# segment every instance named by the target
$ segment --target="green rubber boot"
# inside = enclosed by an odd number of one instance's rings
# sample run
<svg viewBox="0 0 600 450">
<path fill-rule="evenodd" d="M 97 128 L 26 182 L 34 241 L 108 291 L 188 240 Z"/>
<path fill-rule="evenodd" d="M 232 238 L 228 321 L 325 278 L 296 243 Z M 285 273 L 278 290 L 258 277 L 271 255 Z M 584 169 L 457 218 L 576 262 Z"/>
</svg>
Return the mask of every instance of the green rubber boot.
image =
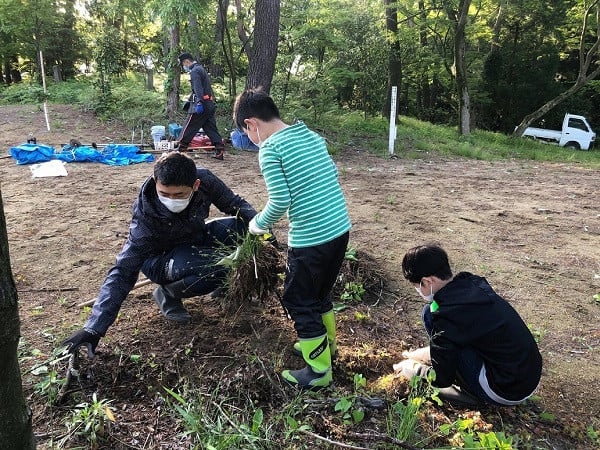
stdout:
<svg viewBox="0 0 600 450">
<path fill-rule="evenodd" d="M 332 360 L 336 359 L 338 352 L 337 348 L 336 331 L 336 327 L 335 314 L 333 309 L 326 313 L 322 314 L 322 321 L 326 329 L 330 351 Z M 301 346 L 299 341 L 294 343 L 292 351 L 296 356 L 302 357 L 302 353 Z"/>
<path fill-rule="evenodd" d="M 320 389 L 328 386 L 332 383 L 331 355 L 328 342 L 327 334 L 316 338 L 300 340 L 300 344 L 303 358 L 307 364 L 305 368 L 298 370 L 284 370 L 281 375 L 285 381 L 302 389 Z"/>
</svg>

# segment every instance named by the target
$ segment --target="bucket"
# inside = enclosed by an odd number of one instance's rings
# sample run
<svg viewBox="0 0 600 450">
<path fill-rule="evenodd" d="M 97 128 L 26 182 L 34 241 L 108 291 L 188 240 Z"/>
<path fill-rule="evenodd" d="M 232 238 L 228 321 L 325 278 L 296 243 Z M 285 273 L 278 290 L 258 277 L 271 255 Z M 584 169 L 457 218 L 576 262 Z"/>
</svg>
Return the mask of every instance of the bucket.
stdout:
<svg viewBox="0 0 600 450">
<path fill-rule="evenodd" d="M 163 126 L 152 126 L 151 129 L 150 133 L 153 138 L 155 148 L 156 148 L 158 144 L 165 136 L 165 127 Z"/>
</svg>

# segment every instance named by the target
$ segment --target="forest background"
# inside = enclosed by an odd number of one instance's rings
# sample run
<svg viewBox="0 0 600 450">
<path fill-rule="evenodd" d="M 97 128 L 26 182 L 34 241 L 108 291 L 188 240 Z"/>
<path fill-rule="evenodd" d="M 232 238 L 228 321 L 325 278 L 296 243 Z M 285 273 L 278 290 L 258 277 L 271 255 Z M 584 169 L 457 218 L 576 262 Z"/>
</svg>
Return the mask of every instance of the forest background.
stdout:
<svg viewBox="0 0 600 450">
<path fill-rule="evenodd" d="M 579 356 L 576 364 L 553 357 L 542 399 L 515 410 L 497 414 L 483 411 L 486 420 L 513 436 L 493 432 L 477 413 L 450 410 L 448 419 L 429 409 L 409 410 L 422 395 L 390 405 L 390 413 L 373 413 L 369 419 L 388 434 L 353 435 L 354 440 L 382 439 L 377 448 L 391 448 L 407 441 L 419 446 L 448 445 L 447 435 L 460 434 L 459 446 L 477 437 L 482 448 L 510 447 L 509 440 L 518 448 L 593 448 L 600 440 L 592 394 L 599 332 L 594 326 L 599 303 L 597 261 L 589 253 L 600 247 L 588 243 L 588 232 L 597 240 L 597 214 L 581 235 L 573 234 L 572 207 L 596 214 L 595 173 L 598 152 L 575 152 L 475 131 L 480 129 L 511 134 L 517 125 L 542 121 L 545 126 L 558 129 L 565 111 L 586 116 L 593 125 L 599 123 L 599 1 L 444 1 L 440 2 L 342 1 L 205 1 L 179 2 L 103 1 L 93 2 L 0 0 L 0 105 L 0 122 L 4 146 L 16 144 L 41 123 L 32 120 L 42 110 L 11 105 L 49 101 L 55 144 L 83 131 L 88 139 L 127 141 L 129 131 L 183 118 L 181 106 L 190 90 L 176 58 L 181 51 L 191 51 L 210 71 L 219 106 L 220 128 L 230 127 L 233 98 L 245 87 L 262 86 L 274 96 L 287 120 L 302 119 L 326 136 L 332 153 L 350 148 L 344 172 L 368 205 L 357 226 L 382 230 L 382 209 L 395 209 L 390 225 L 411 211 L 429 211 L 431 200 L 465 185 L 465 176 L 475 180 L 473 209 L 481 213 L 481 193 L 490 192 L 488 180 L 515 178 L 490 203 L 490 213 L 506 226 L 506 212 L 496 206 L 511 201 L 529 182 L 533 193 L 549 197 L 523 208 L 533 214 L 553 215 L 565 210 L 564 232 L 552 228 L 544 242 L 570 238 L 565 253 L 580 244 L 582 257 L 572 264 L 594 271 L 592 283 L 566 270 L 544 290 L 519 296 L 536 304 L 565 301 L 569 318 L 586 317 L 580 330 L 561 318 L 547 323 L 565 325 L 557 340 L 545 321 L 532 330 L 550 357 L 558 348 Z M 130 422 L 120 422 L 105 436 L 95 436 L 95 417 L 103 429 L 111 400 L 89 398 L 75 413 L 96 411 L 97 416 L 83 420 L 66 409 L 54 410 L 52 400 L 64 382 L 47 362 L 27 368 L 24 387 L 34 401 L 36 438 L 52 449 L 71 440 L 103 442 L 110 448 L 135 448 L 137 426 L 155 405 L 169 404 L 184 417 L 197 406 L 190 400 L 197 392 L 184 385 L 179 397 L 159 397 L 156 404 L 141 400 Z M 270 363 L 248 373 L 243 385 L 267 400 L 268 409 L 248 396 L 233 407 L 247 430 L 233 421 L 237 440 L 228 448 L 242 448 L 237 443 L 258 441 L 254 448 L 281 448 L 279 439 L 345 438 L 345 428 L 327 415 L 319 415 L 312 430 L 296 419 L 305 408 L 264 381 L 272 371 Z M 151 394 L 160 383 L 147 383 L 144 377 L 161 378 L 174 357 L 158 338 L 157 351 L 142 367 L 140 354 L 130 354 L 124 366 L 120 355 L 106 356 L 98 379 L 109 395 L 131 400 L 139 386 L 127 378 L 128 391 L 118 395 L 104 375 L 126 372 Z M 348 393 L 333 405 L 343 425 L 367 425 L 359 414 L 368 407 L 353 408 L 364 395 L 362 372 L 371 378 L 383 374 L 398 355 L 385 355 L 362 367 L 354 355 L 342 360 L 351 375 L 343 377 L 342 391 Z M 10 226 L 29 231 L 22 220 L 37 220 L 14 199 L 44 200 L 58 193 L 51 183 L 41 197 L 22 180 L 22 172 L 3 159 L 2 188 L 8 189 Z M 365 308 L 344 322 L 355 334 L 357 322 L 370 324 L 355 341 L 364 342 L 377 329 L 378 346 L 398 350 L 397 336 L 406 336 L 405 346 L 416 344 L 409 321 L 391 325 L 387 314 L 379 320 Z M 350 166 L 364 164 L 365 150 L 380 155 L 386 151 L 391 86 L 398 86 L 397 112 L 403 122 L 398 130 L 404 157 L 416 157 L 418 162 L 371 160 L 365 174 L 374 174 L 360 185 Z M 113 179 L 106 192 L 122 188 L 114 202 L 124 207 L 122 216 L 108 214 L 122 226 L 129 217 L 130 200 L 146 168 L 128 168 L 129 183 L 120 187 L 120 178 L 99 171 L 100 182 L 94 182 L 95 169 L 84 166 L 74 184 L 100 186 Z M 521 243 L 507 230 L 507 247 L 498 253 L 502 259 L 526 242 L 546 257 L 551 246 L 540 243 L 539 232 L 550 220 L 514 219 L 514 230 L 522 231 L 526 223 L 533 229 Z M 232 154 L 225 176 L 258 190 L 256 162 L 243 152 Z M 185 431 L 190 440 L 205 443 L 214 433 L 222 441 L 233 439 L 212 423 L 205 426 L 204 391 L 199 397 L 199 411 Z M 53 316 L 56 307 L 65 322 L 56 340 L 77 324 L 59 308 L 69 304 L 62 295 L 32 309 L 31 317 Z M 163 428 L 152 431 L 146 439 L 157 447 L 190 448 L 186 439 L 176 447 L 174 419 L 168 418 Z M 397 185 L 413 177 L 436 189 L 422 198 L 427 204 L 415 208 L 413 194 L 396 197 Z M 174 342 L 183 361 L 191 365 L 208 353 L 205 348 L 192 348 L 192 342 Z M 31 355 L 18 358 L 30 366 L 43 357 L 53 361 L 47 344 L 30 341 Z M 436 152 L 484 159 L 511 158 L 506 165 L 482 164 L 432 155 Z M 581 304 L 553 292 L 575 292 L 582 286 L 593 290 L 594 300 Z M 403 434 L 393 431 L 395 418 L 423 418 L 418 434 L 411 427 Z M 428 231 L 437 238 L 439 231 L 412 218 L 419 240 Z M 206 377 L 216 405 L 222 374 Z M 237 336 L 231 353 L 241 360 L 248 352 Z M 370 211 L 368 188 L 383 199 L 376 212 Z M 37 336 L 36 323 L 25 319 L 23 336 Z M 359 243 L 374 251 L 390 245 L 373 240 Z M 92 272 L 82 286 L 94 285 L 101 275 Z M 115 338 L 137 339 L 138 327 Z M 461 216 L 457 223 L 479 224 L 481 219 Z M 22 305 L 40 296 L 21 291 Z M 471 235 L 460 229 L 461 237 L 480 239 L 480 229 Z M 536 163 L 548 159 L 564 161 L 564 166 Z M 181 384 L 183 369 L 173 374 L 173 383 Z M 523 307 L 537 321 L 543 320 L 536 310 Z M 100 245 L 111 262 L 114 248 Z M 524 290 L 534 276 L 516 281 Z M 389 345 L 382 341 L 381 330 L 389 330 Z M 448 171 L 461 175 L 459 182 L 448 179 Z M 265 349 L 273 346 L 273 336 L 265 336 Z M 581 348 L 570 349 L 572 340 L 582 341 Z M 12 316 L 0 314 L 9 323 L 18 325 Z M 537 170 L 544 186 L 531 178 Z M 421 121 L 452 126 L 435 128 Z M 563 186 L 577 186 L 577 196 Z M 556 207 L 561 195 L 568 206 Z M 530 165 L 512 159 L 537 160 Z M 547 267 L 534 258 L 530 265 Z M 79 223 L 77 205 L 72 223 Z M 390 165 L 407 163 L 406 170 Z M 385 170 L 393 174 L 382 183 Z M 405 388 L 396 387 L 393 399 Z M 148 327 L 156 326 L 150 313 Z M 329 412 L 329 403 L 318 407 Z"/>
<path fill-rule="evenodd" d="M 316 118 L 333 111 L 361 111 L 366 115 L 389 114 L 391 85 L 398 86 L 397 113 L 436 123 L 458 125 L 462 135 L 478 129 L 510 133 L 532 112 L 541 111 L 528 119 L 559 129 L 565 111 L 586 116 L 592 124 L 600 122 L 600 82 L 595 80 L 598 70 L 598 1 L 585 0 L 485 0 L 402 1 L 378 0 L 321 0 L 191 1 L 187 2 L 126 0 L 109 1 L 36 0 L 32 1 L 0 0 L 0 94 L 6 86 L 24 81 L 40 88 L 29 95 L 44 96 L 41 86 L 41 54 L 49 77 L 55 81 L 74 80 L 94 83 L 88 101 L 99 114 L 111 114 L 111 87 L 125 76 L 133 76 L 149 88 L 166 94 L 163 114 L 173 119 L 188 86 L 181 86 L 177 54 L 184 50 L 192 52 L 209 70 L 218 87 L 217 98 L 224 105 L 230 105 L 241 88 L 260 86 L 271 92 L 280 106 L 294 116 Z M 142 119 L 135 111 L 136 99 L 131 99 L 131 111 L 122 111 L 122 118 L 133 122 Z M 539 109 L 568 91 L 558 107 Z"/>
</svg>

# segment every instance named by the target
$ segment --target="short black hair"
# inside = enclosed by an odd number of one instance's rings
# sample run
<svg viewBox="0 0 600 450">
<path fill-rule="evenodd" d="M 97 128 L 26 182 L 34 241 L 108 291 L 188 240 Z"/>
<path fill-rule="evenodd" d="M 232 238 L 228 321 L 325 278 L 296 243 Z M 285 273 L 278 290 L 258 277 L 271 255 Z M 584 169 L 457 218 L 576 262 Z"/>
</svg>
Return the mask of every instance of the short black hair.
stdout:
<svg viewBox="0 0 600 450">
<path fill-rule="evenodd" d="M 185 154 L 178 152 L 171 152 L 162 155 L 156 162 L 154 168 L 154 180 L 166 186 L 187 186 L 192 188 L 197 178 L 197 170 L 194 160 Z"/>
<path fill-rule="evenodd" d="M 188 59 L 192 61 L 196 60 L 195 59 L 192 55 L 193 54 L 186 52 L 182 52 L 178 57 L 179 63 L 182 64 L 184 60 Z"/>
<path fill-rule="evenodd" d="M 280 118 L 279 110 L 273 99 L 261 88 L 247 89 L 237 97 L 233 111 L 233 118 L 236 125 L 241 131 L 247 128 L 244 121 L 249 118 L 254 117 L 263 121 L 267 122 L 271 120 Z"/>
<path fill-rule="evenodd" d="M 447 280 L 453 277 L 449 262 L 447 253 L 437 244 L 427 244 L 410 248 L 403 257 L 402 266 L 403 274 L 406 279 L 412 283 L 420 283 L 423 277 L 431 276 L 435 276 L 443 280 Z"/>
</svg>

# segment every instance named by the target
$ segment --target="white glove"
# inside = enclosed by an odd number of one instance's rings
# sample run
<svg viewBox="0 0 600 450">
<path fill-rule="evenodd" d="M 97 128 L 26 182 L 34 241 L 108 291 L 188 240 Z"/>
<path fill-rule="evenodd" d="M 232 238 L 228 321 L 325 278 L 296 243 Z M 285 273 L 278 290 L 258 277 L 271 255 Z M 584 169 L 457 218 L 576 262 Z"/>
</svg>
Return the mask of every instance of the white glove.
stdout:
<svg viewBox="0 0 600 450">
<path fill-rule="evenodd" d="M 425 366 L 419 362 L 411 359 L 407 359 L 393 365 L 394 370 L 402 375 L 408 379 L 410 379 L 416 375 L 422 376 L 422 373 L 426 373 L 427 366 Z"/>
<path fill-rule="evenodd" d="M 402 357 L 406 359 L 411 359 L 420 362 L 424 364 L 431 365 L 430 347 L 429 346 L 420 348 L 410 351 L 402 351 Z"/>
<path fill-rule="evenodd" d="M 256 225 L 255 217 L 254 216 L 249 223 L 249 232 L 254 235 L 261 235 L 268 234 L 270 230 L 267 230 L 260 228 Z"/>
</svg>

